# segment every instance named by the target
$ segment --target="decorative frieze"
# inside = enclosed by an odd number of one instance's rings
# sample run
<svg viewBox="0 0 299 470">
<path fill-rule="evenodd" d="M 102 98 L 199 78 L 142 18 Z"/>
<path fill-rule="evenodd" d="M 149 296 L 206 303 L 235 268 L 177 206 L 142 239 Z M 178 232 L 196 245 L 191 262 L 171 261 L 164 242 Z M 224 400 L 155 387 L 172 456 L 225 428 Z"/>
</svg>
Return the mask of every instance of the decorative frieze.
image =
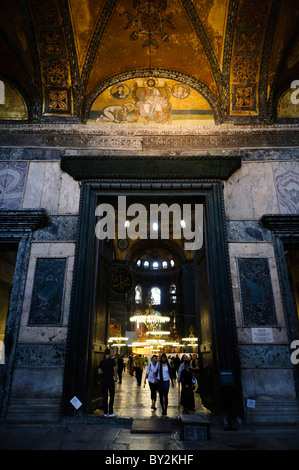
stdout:
<svg viewBox="0 0 299 470">
<path fill-rule="evenodd" d="M 219 126 L 204 128 L 176 127 L 174 132 L 169 127 L 145 126 L 124 127 L 120 125 L 99 127 L 88 125 L 4 125 L 0 127 L 0 147 L 45 148 L 80 149 L 114 150 L 145 151 L 178 151 L 183 152 L 222 149 L 230 149 L 239 150 L 244 149 L 265 148 L 267 152 L 272 148 L 291 148 L 299 146 L 298 126 L 275 125 L 271 126 L 257 126 L 253 128 L 249 126 Z"/>
</svg>

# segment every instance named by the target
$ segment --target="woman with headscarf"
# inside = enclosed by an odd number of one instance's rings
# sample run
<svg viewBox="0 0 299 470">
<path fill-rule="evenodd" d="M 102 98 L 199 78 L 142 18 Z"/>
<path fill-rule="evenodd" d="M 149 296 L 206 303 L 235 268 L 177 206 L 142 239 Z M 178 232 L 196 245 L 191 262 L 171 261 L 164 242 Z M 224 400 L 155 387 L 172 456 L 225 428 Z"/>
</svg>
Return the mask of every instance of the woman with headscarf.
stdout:
<svg viewBox="0 0 299 470">
<path fill-rule="evenodd" d="M 195 406 L 193 387 L 194 387 L 193 382 L 193 372 L 190 366 L 190 360 L 185 360 L 185 366 L 180 375 L 180 383 L 182 384 L 181 399 L 181 404 L 183 407 L 183 412 L 187 414 L 189 413 L 189 410 L 194 410 Z"/>
<path fill-rule="evenodd" d="M 160 360 L 158 369 L 157 374 L 153 373 L 156 383 L 158 383 L 158 390 L 160 399 L 160 403 L 162 408 L 162 415 L 167 415 L 168 400 L 168 396 L 170 384 L 170 380 L 173 388 L 174 386 L 173 379 L 171 375 L 171 370 L 169 362 L 168 362 L 166 354 L 163 353 Z"/>
</svg>

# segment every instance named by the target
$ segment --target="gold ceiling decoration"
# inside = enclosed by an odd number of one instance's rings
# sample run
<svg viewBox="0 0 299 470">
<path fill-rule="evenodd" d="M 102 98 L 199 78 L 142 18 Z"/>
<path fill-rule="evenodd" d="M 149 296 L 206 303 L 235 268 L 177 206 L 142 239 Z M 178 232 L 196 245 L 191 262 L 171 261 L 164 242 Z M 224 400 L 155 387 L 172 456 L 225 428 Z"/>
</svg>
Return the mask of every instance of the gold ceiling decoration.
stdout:
<svg viewBox="0 0 299 470">
<path fill-rule="evenodd" d="M 207 100 L 214 114 L 216 123 L 241 123 L 274 122 L 279 97 L 291 88 L 291 84 L 299 75 L 298 52 L 298 37 L 299 5 L 297 0 L 161 0 L 11 0 L 1 5 L 0 29 L 0 77 L 20 92 L 26 103 L 29 119 L 38 122 L 43 118 L 51 122 L 67 120 L 86 123 L 96 99 L 106 91 L 135 78 L 172 80 L 198 92 Z M 284 103 L 280 108 L 279 118 L 296 118 L 296 112 Z"/>
</svg>

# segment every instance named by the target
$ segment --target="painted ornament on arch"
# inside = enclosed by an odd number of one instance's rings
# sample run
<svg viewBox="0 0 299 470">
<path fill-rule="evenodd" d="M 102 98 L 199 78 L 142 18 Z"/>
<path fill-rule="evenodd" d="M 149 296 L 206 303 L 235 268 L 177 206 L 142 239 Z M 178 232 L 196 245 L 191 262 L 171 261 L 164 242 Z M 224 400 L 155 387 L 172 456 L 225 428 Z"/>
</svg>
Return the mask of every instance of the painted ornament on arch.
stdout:
<svg viewBox="0 0 299 470">
<path fill-rule="evenodd" d="M 125 27 L 125 30 L 133 29 L 130 38 L 133 41 L 138 40 L 141 36 L 145 39 L 142 45 L 144 48 L 153 46 L 157 49 L 160 48 L 156 37 L 160 37 L 165 42 L 169 42 L 169 29 L 176 29 L 172 23 L 172 13 L 166 13 L 167 7 L 167 0 L 161 0 L 158 2 L 147 0 L 133 0 L 133 6 L 137 11 L 136 15 L 126 12 L 128 22 Z"/>
</svg>

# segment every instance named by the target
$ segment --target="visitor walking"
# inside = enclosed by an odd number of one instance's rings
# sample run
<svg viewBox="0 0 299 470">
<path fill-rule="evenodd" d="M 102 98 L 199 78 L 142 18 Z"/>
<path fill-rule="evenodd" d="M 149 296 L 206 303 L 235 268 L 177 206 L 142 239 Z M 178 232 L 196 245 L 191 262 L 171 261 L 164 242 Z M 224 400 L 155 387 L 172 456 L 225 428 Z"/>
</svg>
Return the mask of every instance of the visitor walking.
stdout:
<svg viewBox="0 0 299 470">
<path fill-rule="evenodd" d="M 120 385 L 122 382 L 122 373 L 124 368 L 124 364 L 123 357 L 122 357 L 119 355 L 118 354 L 117 361 L 117 373 L 119 380 Z"/>
<path fill-rule="evenodd" d="M 148 379 L 150 389 L 151 393 L 151 397 L 152 403 L 151 408 L 156 411 L 157 388 L 157 384 L 155 380 L 154 373 L 156 374 L 158 369 L 157 356 L 153 355 L 147 369 L 144 382 L 144 385 L 146 385 L 146 379 Z"/>
<path fill-rule="evenodd" d="M 183 412 L 187 414 L 189 413 L 189 410 L 194 410 L 195 406 L 193 387 L 194 387 L 193 382 L 193 374 L 192 370 L 190 366 L 190 362 L 188 359 L 184 364 L 184 368 L 181 372 L 180 377 L 180 382 L 182 387 L 181 394 L 181 404 L 183 407 Z"/>
<path fill-rule="evenodd" d="M 134 370 L 134 364 L 132 356 L 129 356 L 128 360 L 127 361 L 127 370 L 130 375 L 133 376 Z"/>
<path fill-rule="evenodd" d="M 108 392 L 110 396 L 109 405 L 109 417 L 116 417 L 117 415 L 113 413 L 113 409 L 115 390 L 114 376 L 116 376 L 116 365 L 114 359 L 111 358 L 110 351 L 109 349 L 106 349 L 104 353 L 104 359 L 100 362 L 98 372 L 102 376 L 103 398 L 103 413 L 106 418 L 108 414 Z"/>
<path fill-rule="evenodd" d="M 174 359 L 174 364 L 176 373 L 176 375 L 178 371 L 181 363 L 180 359 L 177 353 L 176 356 Z"/>
<path fill-rule="evenodd" d="M 170 380 L 174 388 L 173 378 L 172 380 L 170 366 L 165 353 L 163 353 L 160 360 L 158 369 L 156 374 L 155 372 L 153 373 L 156 383 L 158 383 L 158 390 L 160 399 L 160 403 L 162 408 L 162 415 L 167 415 L 168 400 L 168 396 L 170 385 Z"/>
<path fill-rule="evenodd" d="M 177 379 L 178 382 L 180 382 L 180 376 L 182 371 L 185 367 L 185 362 L 188 361 L 190 362 L 190 359 L 189 360 L 188 354 L 187 356 L 186 354 L 182 356 L 181 363 L 179 367 Z M 192 370 L 192 364 L 190 363 L 190 367 Z M 194 382 L 195 384 L 195 380 L 194 378 Z"/>
<path fill-rule="evenodd" d="M 143 371 L 144 362 L 142 356 L 141 358 L 141 354 L 140 353 L 137 357 L 136 355 L 135 362 L 134 360 L 136 368 L 135 370 L 136 374 L 136 378 L 138 386 L 141 386 L 142 375 Z"/>
<path fill-rule="evenodd" d="M 192 359 L 191 364 L 193 373 L 197 383 L 197 386 L 196 393 L 199 393 L 200 391 L 200 374 L 199 361 L 196 354 L 192 354 Z"/>
</svg>

